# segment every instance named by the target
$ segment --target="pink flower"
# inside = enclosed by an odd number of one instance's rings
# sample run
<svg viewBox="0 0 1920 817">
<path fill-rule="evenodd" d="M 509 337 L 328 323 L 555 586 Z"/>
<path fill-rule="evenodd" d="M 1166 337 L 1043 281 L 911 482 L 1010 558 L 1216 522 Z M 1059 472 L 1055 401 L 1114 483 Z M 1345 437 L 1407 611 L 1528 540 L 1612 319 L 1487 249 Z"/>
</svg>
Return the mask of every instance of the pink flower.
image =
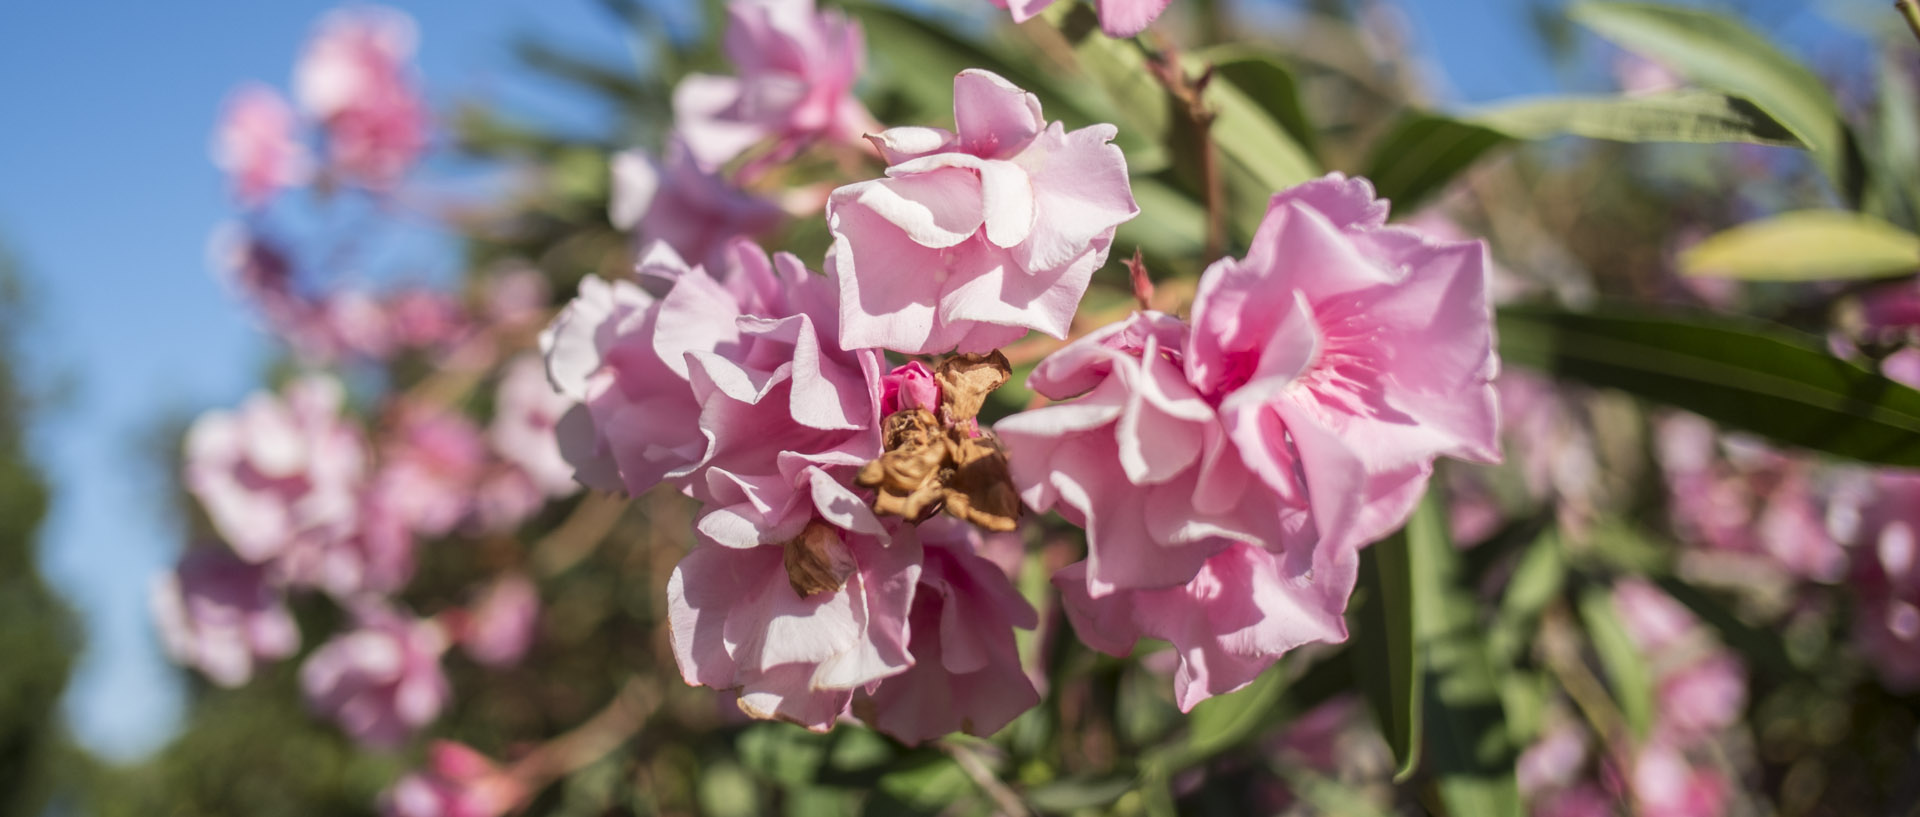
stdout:
<svg viewBox="0 0 1920 817">
<path fill-rule="evenodd" d="M 412 81 L 409 63 L 415 46 L 416 29 L 412 19 L 400 10 L 377 6 L 359 6 L 334 10 L 321 19 L 296 68 L 294 83 L 297 98 L 308 113 L 325 126 L 331 165 L 349 178 L 371 189 L 382 190 L 392 187 L 425 150 L 429 122 L 425 104 Z"/>
<path fill-rule="evenodd" d="M 1659 732 L 1678 742 L 1711 735 L 1736 723 L 1745 709 L 1747 686 L 1743 666 L 1737 658 L 1725 651 L 1714 651 L 1670 672 L 1659 680 L 1658 707 L 1661 714 L 1657 727 Z"/>
<path fill-rule="evenodd" d="M 449 346 L 466 334 L 470 328 L 468 316 L 458 299 L 448 294 L 430 289 L 417 287 L 400 290 L 386 297 L 384 307 L 395 343 L 406 348 L 422 349 Z"/>
<path fill-rule="evenodd" d="M 692 73 L 682 79 L 673 94 L 675 127 L 697 162 L 712 170 L 769 137 L 777 141 L 767 158 L 777 161 L 789 157 L 812 140 L 856 141 L 866 132 L 879 129 L 851 91 L 864 66 L 864 46 L 859 25 L 832 11 L 816 13 L 812 0 L 736 0 L 728 5 L 729 24 L 724 39 L 725 54 L 739 70 L 738 78 Z"/>
<path fill-rule="evenodd" d="M 1629 637 L 1644 651 L 1650 654 L 1665 652 L 1676 648 L 1699 633 L 1698 621 L 1688 609 L 1652 583 L 1640 578 L 1627 578 L 1616 583 L 1613 590 L 1613 601 L 1616 612 Z"/>
<path fill-rule="evenodd" d="M 469 608 L 457 634 L 460 645 L 477 663 L 501 668 L 518 663 L 531 645 L 537 633 L 540 609 L 537 589 L 527 577 L 516 572 L 501 576 L 489 585 L 477 602 Z"/>
<path fill-rule="evenodd" d="M 1809 464 L 1750 442 L 1733 439 L 1722 441 L 1708 421 L 1691 414 L 1675 414 L 1659 421 L 1656 441 L 1662 469 L 1666 475 L 1674 526 L 1683 539 L 1708 549 L 1755 556 L 1796 576 L 1823 582 L 1835 582 L 1846 572 L 1846 553 L 1826 531 L 1825 511 L 1813 488 Z"/>
<path fill-rule="evenodd" d="M 1539 799 L 1543 793 L 1567 788 L 1577 781 L 1588 760 L 1587 734 L 1582 728 L 1563 722 L 1551 728 L 1536 742 L 1522 752 L 1516 763 L 1516 778 L 1520 793 L 1532 799 Z"/>
<path fill-rule="evenodd" d="M 329 640 L 308 657 L 300 672 L 301 687 L 312 709 L 336 722 L 351 738 L 366 745 L 388 748 L 397 746 L 419 729 L 437 718 L 452 692 L 438 662 L 448 645 L 440 625 L 428 620 L 417 620 L 383 606 L 362 603 L 355 612 L 356 628 Z"/>
<path fill-rule="evenodd" d="M 358 495 L 354 527 L 339 536 L 305 538 L 280 555 L 275 564 L 276 574 L 289 584 L 320 589 L 339 599 L 349 599 L 365 593 L 390 593 L 403 588 L 412 577 L 415 569 L 413 534 L 407 518 L 397 511 L 381 492 L 370 487 Z"/>
<path fill-rule="evenodd" d="M 887 544 L 878 537 L 815 521 L 792 543 L 739 548 L 710 542 L 699 545 L 676 566 L 668 585 L 672 645 L 682 675 L 688 684 L 738 690 L 739 709 L 756 718 L 786 720 L 816 731 L 827 731 L 847 707 L 855 690 L 906 670 L 913 662 L 907 647 L 909 614 L 920 569 L 921 548 L 915 536 L 903 532 Z M 796 573 L 795 559 L 805 560 L 813 569 Z"/>
<path fill-rule="evenodd" d="M 851 708 L 867 725 L 912 745 L 958 731 L 981 736 L 991 736 L 1039 701 L 1039 695 L 1022 668 L 1013 628 L 1035 629 L 1039 617 L 996 564 L 976 554 L 982 538 L 977 528 L 944 516 L 918 525 L 924 561 L 909 620 L 912 667 L 879 683 L 871 692 L 856 694 Z"/>
<path fill-rule="evenodd" d="M 1852 538 L 1855 555 L 1851 585 L 1857 596 L 1853 632 L 1855 642 L 1875 668 L 1884 686 L 1898 694 L 1920 690 L 1920 536 L 1920 476 L 1910 472 L 1887 470 L 1874 473 L 1861 505 Z"/>
<path fill-rule="evenodd" d="M 486 281 L 483 299 L 486 316 L 496 323 L 511 326 L 534 324 L 544 319 L 550 302 L 551 288 L 546 276 L 537 268 L 520 263 L 511 263 L 491 276 Z"/>
<path fill-rule="evenodd" d="M 248 398 L 238 411 L 214 411 L 200 416 L 189 430 L 185 445 L 185 482 L 207 513 L 217 531 L 245 561 L 258 563 L 270 560 L 303 541 L 336 539 L 348 535 L 357 523 L 357 495 L 364 473 L 364 445 L 358 431 L 341 420 L 342 392 L 337 382 L 316 376 L 289 383 L 283 397 L 261 392 Z"/>
<path fill-rule="evenodd" d="M 882 377 L 882 392 L 880 413 L 883 417 L 902 410 L 918 408 L 939 414 L 943 391 L 932 370 L 916 359 L 897 367 Z"/>
<path fill-rule="evenodd" d="M 1648 817 L 1718 817 L 1723 814 L 1728 796 L 1728 782 L 1715 770 L 1692 765 L 1680 750 L 1664 742 L 1656 741 L 1640 749 L 1634 760 L 1629 782 L 1637 807 L 1636 814 Z"/>
<path fill-rule="evenodd" d="M 300 634 L 277 589 L 267 583 L 265 570 L 216 549 L 198 549 L 187 554 L 174 571 L 156 578 L 149 601 L 167 653 L 174 661 L 196 668 L 221 687 L 238 687 L 250 680 L 256 662 L 289 657 L 299 648 Z"/>
<path fill-rule="evenodd" d="M 1116 38 L 1130 38 L 1144 31 L 1169 6 L 1170 0 L 1095 0 L 1100 26 L 1107 35 Z M 1010 9 L 1015 23 L 1024 23 L 1053 4 L 1054 0 L 992 0 L 995 6 Z"/>
<path fill-rule="evenodd" d="M 312 172 L 312 162 L 306 148 L 297 140 L 295 115 L 285 100 L 270 87 L 257 83 L 248 83 L 234 90 L 225 101 L 212 150 L 214 163 L 228 175 L 234 194 L 244 207 L 255 208 L 262 206 L 281 188 L 298 186 L 306 182 Z"/>
<path fill-rule="evenodd" d="M 701 168 L 683 142 L 677 139 L 667 149 L 665 161 L 657 161 L 638 150 L 616 153 L 611 161 L 612 191 L 609 215 L 614 227 L 635 232 L 642 246 L 663 241 L 681 256 L 716 268 L 722 265 L 728 241 L 765 234 L 778 225 L 782 214 L 776 206 L 734 187 L 715 173 Z"/>
<path fill-rule="evenodd" d="M 493 450 L 503 459 L 519 467 L 545 495 L 558 498 L 576 493 L 580 487 L 573 477 L 574 470 L 562 456 L 556 430 L 561 417 L 576 404 L 557 391 L 547 379 L 542 361 L 533 355 L 522 355 L 507 365 L 496 394 L 494 418 L 488 432 Z"/>
<path fill-rule="evenodd" d="M 426 768 L 403 776 L 380 797 L 384 817 L 497 817 L 513 809 L 527 795 L 522 784 L 483 755 L 465 745 L 448 741 L 435 741 L 430 749 Z"/>
<path fill-rule="evenodd" d="M 835 343 L 838 319 L 832 283 L 807 271 L 796 258 L 782 253 L 770 262 L 759 247 L 743 241 L 731 244 L 724 282 L 688 266 L 663 245 L 655 245 L 641 261 L 641 278 L 665 293 L 657 296 L 631 284 L 588 283 L 543 337 L 550 373 L 563 393 L 586 404 L 591 432 L 579 434 L 561 424 L 562 447 L 577 468 L 613 470 L 634 495 L 665 479 L 708 505 L 699 522 L 701 532 L 729 545 L 780 543 L 799 534 L 819 503 L 836 525 L 870 534 L 880 533 L 864 502 L 844 485 L 854 471 L 878 454 L 879 354 L 873 350 L 843 351 Z"/>
<path fill-rule="evenodd" d="M 1159 589 L 1122 590 L 1098 598 L 1089 593 L 1088 562 L 1074 563 L 1054 575 L 1075 630 L 1088 646 L 1111 655 L 1125 656 L 1142 637 L 1170 640 L 1181 658 L 1175 677 L 1175 701 L 1185 712 L 1204 699 L 1245 687 L 1286 652 L 1305 643 L 1345 641 L 1347 633 L 1342 613 L 1353 582 L 1354 560 L 1329 567 L 1345 574 L 1337 578 L 1319 572 L 1306 577 L 1289 571 L 1285 557 L 1256 546 L 1235 543 L 1208 559 L 1193 578 L 1182 586 Z M 1341 584 L 1337 593 L 1321 585 Z"/>
<path fill-rule="evenodd" d="M 1094 271 L 1104 264 L 1116 227 L 1137 215 L 1122 153 L 1109 143 L 1117 131 L 1110 125 L 1095 125 L 1069 133 L 1042 118 L 1038 99 L 992 73 L 972 68 L 955 77 L 955 132 L 921 127 L 893 128 L 871 138 L 890 164 L 884 178 L 843 186 L 831 194 L 826 211 L 834 242 L 825 265 L 840 284 L 845 348 L 882 347 L 905 353 L 984 352 L 1016 340 L 1031 328 L 1062 338 Z"/>
<path fill-rule="evenodd" d="M 388 435 L 381 445 L 382 464 L 374 480 L 374 492 L 416 532 L 428 536 L 446 535 L 471 512 L 473 495 L 487 464 L 487 448 L 478 428 L 460 413 L 422 404 L 401 403 L 389 411 Z"/>
</svg>

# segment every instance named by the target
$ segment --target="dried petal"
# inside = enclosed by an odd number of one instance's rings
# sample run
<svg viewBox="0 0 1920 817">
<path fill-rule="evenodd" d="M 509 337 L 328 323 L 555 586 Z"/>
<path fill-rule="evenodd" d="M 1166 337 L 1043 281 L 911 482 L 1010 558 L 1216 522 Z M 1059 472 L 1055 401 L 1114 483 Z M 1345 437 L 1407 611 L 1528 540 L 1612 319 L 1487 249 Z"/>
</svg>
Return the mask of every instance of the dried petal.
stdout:
<svg viewBox="0 0 1920 817">
<path fill-rule="evenodd" d="M 977 417 L 987 395 L 1011 379 L 1010 361 L 999 351 L 995 350 L 984 355 L 976 354 L 955 355 L 943 361 L 936 372 L 936 378 L 942 386 L 945 418 L 950 425 L 968 424 Z"/>
</svg>

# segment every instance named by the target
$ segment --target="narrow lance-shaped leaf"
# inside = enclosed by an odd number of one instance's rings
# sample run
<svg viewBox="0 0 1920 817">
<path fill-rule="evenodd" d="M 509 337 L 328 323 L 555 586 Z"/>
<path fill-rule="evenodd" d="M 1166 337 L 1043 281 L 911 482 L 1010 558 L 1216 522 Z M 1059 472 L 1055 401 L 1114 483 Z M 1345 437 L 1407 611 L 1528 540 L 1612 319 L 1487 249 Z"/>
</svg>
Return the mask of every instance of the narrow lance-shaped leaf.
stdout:
<svg viewBox="0 0 1920 817">
<path fill-rule="evenodd" d="M 1644 95 L 1555 96 L 1511 101 L 1470 113 L 1462 118 L 1517 138 L 1536 139 L 1565 135 L 1628 142 L 1745 143 L 1804 148 L 1803 143 L 1789 130 L 1749 101 L 1713 91 L 1682 90 Z"/>
<path fill-rule="evenodd" d="M 1393 203 L 1395 213 L 1404 216 L 1412 214 L 1430 197 L 1443 189 L 1458 175 L 1491 151 L 1513 141 L 1512 137 L 1495 129 L 1438 115 L 1409 111 L 1373 146 L 1364 175 L 1372 181 L 1379 195 Z"/>
<path fill-rule="evenodd" d="M 1349 652 L 1356 664 L 1355 671 L 1387 743 L 1397 761 L 1396 780 L 1404 779 L 1418 764 L 1421 732 L 1420 724 L 1421 672 L 1415 608 L 1416 582 L 1409 545 L 1410 530 L 1402 530 L 1362 551 L 1357 604 L 1351 614 L 1354 633 Z"/>
<path fill-rule="evenodd" d="M 1577 21 L 1624 48 L 1657 61 L 1702 86 L 1749 100 L 1782 124 L 1814 152 L 1823 169 L 1848 201 L 1859 202 L 1865 189 L 1865 176 L 1859 148 L 1845 125 L 1836 101 L 1818 76 L 1739 21 L 1715 13 L 1660 4 L 1591 1 L 1574 4 L 1569 13 Z"/>
<path fill-rule="evenodd" d="M 1680 255 L 1681 270 L 1688 275 L 1774 281 L 1803 281 L 1869 278 L 1905 274 L 1920 269 L 1920 237 L 1866 214 L 1836 210 L 1810 210 L 1787 213 L 1744 224 L 1711 236 Z"/>
<path fill-rule="evenodd" d="M 1636 736 L 1645 737 L 1650 729 L 1653 715 L 1653 685 L 1652 672 L 1640 650 L 1632 641 L 1615 608 L 1613 597 L 1600 588 L 1591 588 L 1581 596 L 1579 604 L 1580 616 L 1628 726 Z"/>
<path fill-rule="evenodd" d="M 1614 388 L 1699 414 L 1726 426 L 1750 431 L 1783 443 L 1873 463 L 1920 467 L 1920 392 L 1827 353 L 1811 338 L 1744 320 L 1702 315 L 1679 317 L 1616 309 L 1586 313 L 1541 307 L 1509 307 L 1499 310 L 1498 327 L 1502 360 L 1596 386 Z"/>
</svg>

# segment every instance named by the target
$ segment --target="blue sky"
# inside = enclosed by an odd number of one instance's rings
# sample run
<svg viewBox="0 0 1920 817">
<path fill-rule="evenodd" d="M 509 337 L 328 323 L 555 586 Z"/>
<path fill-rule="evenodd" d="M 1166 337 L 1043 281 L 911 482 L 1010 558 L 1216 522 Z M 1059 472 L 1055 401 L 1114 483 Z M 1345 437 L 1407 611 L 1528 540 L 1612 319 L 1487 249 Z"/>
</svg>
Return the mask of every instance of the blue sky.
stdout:
<svg viewBox="0 0 1920 817">
<path fill-rule="evenodd" d="M 205 250 L 209 230 L 232 214 L 221 178 L 207 160 L 208 134 L 224 93 L 244 79 L 286 87 L 293 59 L 313 19 L 334 4 L 315 0 L 182 0 L 164 3 L 78 1 L 0 3 L 0 109 L 9 112 L 0 128 L 0 241 L 21 259 L 38 301 L 25 336 L 28 369 L 42 385 L 63 383 L 72 390 L 31 428 L 32 448 L 54 482 L 55 507 L 41 538 L 42 567 L 85 617 L 88 646 L 65 708 L 73 729 L 85 744 L 111 757 L 135 757 L 165 739 L 177 722 L 182 693 L 177 675 L 159 658 L 145 614 L 148 579 L 171 564 L 179 544 L 159 469 L 149 455 L 162 422 L 236 402 L 257 384 L 270 348 L 206 267 Z M 489 100 L 527 117 L 592 122 L 595 110 L 518 72 L 509 47 L 517 34 L 544 34 L 593 55 L 623 60 L 628 45 L 591 0 L 435 0 L 397 3 L 421 23 L 423 71 L 437 103 L 463 97 Z M 1405 7 L 1416 38 L 1448 76 L 1446 84 L 1462 102 L 1549 91 L 1560 86 L 1534 41 L 1523 0 L 1413 0 Z"/>
</svg>

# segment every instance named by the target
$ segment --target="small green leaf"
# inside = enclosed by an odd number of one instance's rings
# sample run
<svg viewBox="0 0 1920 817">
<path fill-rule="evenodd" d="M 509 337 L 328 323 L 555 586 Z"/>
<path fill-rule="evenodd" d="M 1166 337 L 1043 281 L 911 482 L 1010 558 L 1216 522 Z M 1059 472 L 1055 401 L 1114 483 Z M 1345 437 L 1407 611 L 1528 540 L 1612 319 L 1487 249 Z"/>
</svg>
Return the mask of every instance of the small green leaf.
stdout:
<svg viewBox="0 0 1920 817">
<path fill-rule="evenodd" d="M 1365 165 L 1365 176 L 1372 181 L 1379 196 L 1390 201 L 1396 214 L 1404 216 L 1413 214 L 1426 199 L 1444 189 L 1454 178 L 1492 150 L 1513 142 L 1512 137 L 1495 129 L 1443 116 L 1409 111 L 1375 144 Z"/>
<path fill-rule="evenodd" d="M 948 806 L 975 792 L 975 785 L 958 763 L 946 756 L 928 755 L 921 760 L 891 772 L 880 778 L 862 813 L 876 815 L 929 814 L 942 813 Z"/>
<path fill-rule="evenodd" d="M 1749 101 L 1712 91 L 1684 90 L 1646 95 L 1556 96 L 1508 102 L 1465 115 L 1461 118 L 1525 140 L 1566 135 L 1626 142 L 1743 143 L 1796 147 L 1804 147 L 1795 135 Z"/>
<path fill-rule="evenodd" d="M 1137 779 L 1131 775 L 1110 775 L 1110 776 L 1062 779 L 1028 789 L 1023 794 L 1023 800 L 1036 809 L 1048 812 L 1067 812 L 1104 806 L 1116 800 L 1134 788 Z"/>
<path fill-rule="evenodd" d="M 1219 751 L 1231 745 L 1258 727 L 1264 714 L 1279 700 L 1286 685 L 1280 672 L 1270 668 L 1246 687 L 1229 694 L 1212 697 L 1195 706 L 1189 716 L 1189 734 L 1187 751 L 1205 756 Z"/>
<path fill-rule="evenodd" d="M 1687 275 L 1773 281 L 1808 281 L 1881 277 L 1909 273 L 1920 267 L 1920 237 L 1871 216 L 1842 210 L 1811 210 L 1791 212 L 1752 222 L 1715 234 L 1680 255 L 1681 270 Z"/>
<path fill-rule="evenodd" d="M 1580 615 L 1617 701 L 1629 727 L 1636 736 L 1644 737 L 1650 729 L 1653 715 L 1653 676 L 1643 654 L 1630 637 L 1620 619 L 1611 595 L 1603 588 L 1591 588 L 1580 597 L 1579 608 Z"/>
<path fill-rule="evenodd" d="M 736 742 L 737 756 L 746 768 L 772 781 L 787 785 L 799 785 L 813 782 L 829 752 L 832 737 L 813 733 L 792 724 L 767 722 L 754 724 L 741 732 Z"/>
<path fill-rule="evenodd" d="M 1774 118 L 1814 152 L 1823 169 L 1848 201 L 1857 203 L 1866 187 L 1859 149 L 1845 125 L 1836 101 L 1818 76 L 1745 25 L 1720 14 L 1659 4 L 1589 0 L 1571 6 L 1570 16 L 1608 40 L 1669 67 L 1701 86 L 1747 99 Z"/>
<path fill-rule="evenodd" d="M 1363 596 L 1352 613 L 1354 631 L 1349 652 L 1356 664 L 1355 672 L 1397 763 L 1395 781 L 1404 780 L 1418 764 L 1420 743 L 1420 663 L 1416 627 L 1413 571 L 1409 551 L 1410 530 L 1402 530 L 1362 551 L 1357 594 Z"/>
<path fill-rule="evenodd" d="M 1830 355 L 1814 339 L 1750 321 L 1702 314 L 1680 317 L 1617 309 L 1581 313 L 1543 307 L 1502 307 L 1497 328 L 1504 361 L 1600 387 L 1612 388 L 1700 414 L 1725 426 L 1750 431 L 1783 443 L 1873 463 L 1920 467 L 1920 392 Z"/>
<path fill-rule="evenodd" d="M 1292 71 L 1284 65 L 1276 54 L 1245 44 L 1228 44 L 1203 49 L 1194 54 L 1197 61 L 1211 65 L 1217 77 L 1224 78 L 1240 89 L 1254 102 L 1300 146 L 1310 158 L 1317 158 L 1317 133 L 1301 102 L 1298 84 Z"/>
</svg>

